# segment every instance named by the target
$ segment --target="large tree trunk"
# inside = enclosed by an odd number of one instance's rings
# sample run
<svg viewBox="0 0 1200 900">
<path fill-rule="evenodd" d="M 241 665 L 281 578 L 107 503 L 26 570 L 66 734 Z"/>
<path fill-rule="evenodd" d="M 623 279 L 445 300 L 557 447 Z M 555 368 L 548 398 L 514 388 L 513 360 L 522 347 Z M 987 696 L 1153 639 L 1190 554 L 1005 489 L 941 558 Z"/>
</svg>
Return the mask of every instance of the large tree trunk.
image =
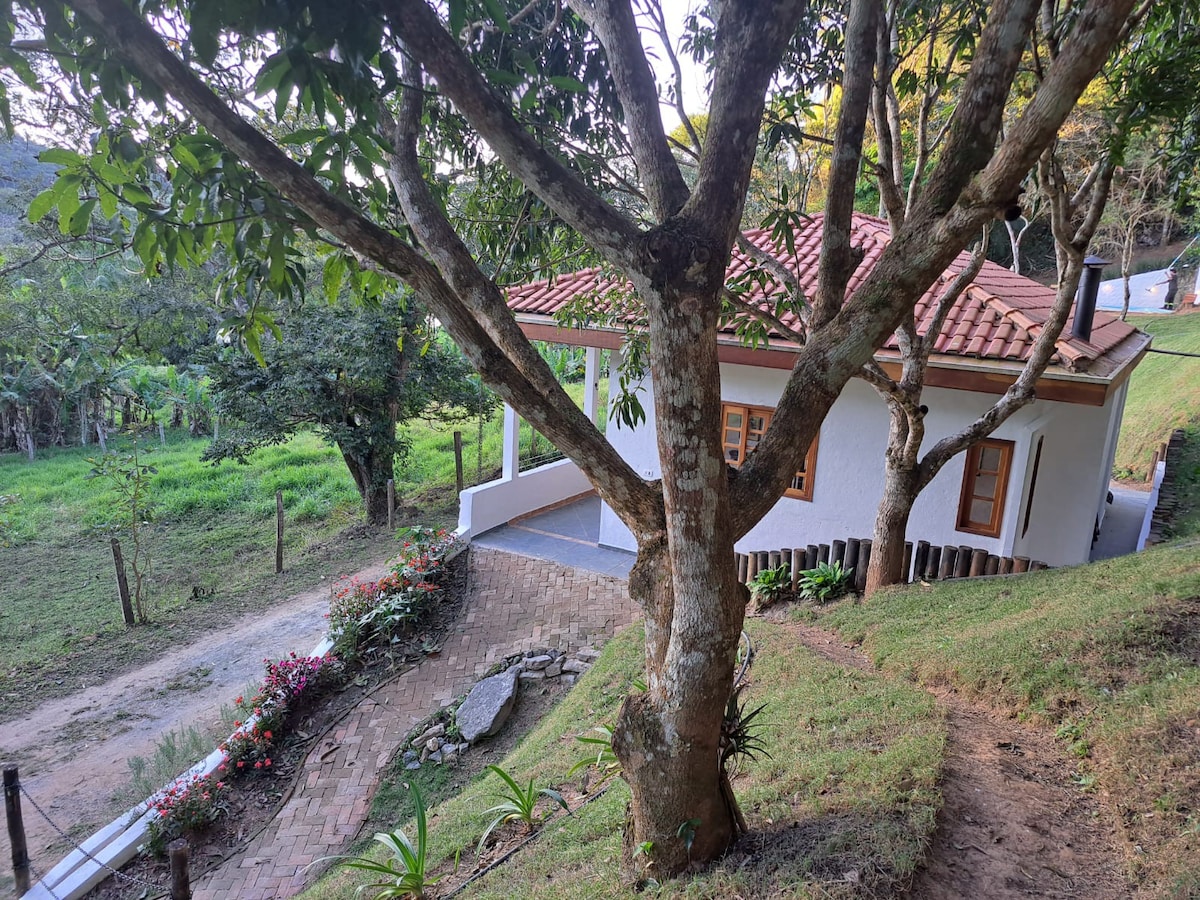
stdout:
<svg viewBox="0 0 1200 900">
<path fill-rule="evenodd" d="M 646 612 L 648 691 L 628 697 L 621 708 L 612 743 L 632 792 L 632 833 L 627 835 L 627 852 L 634 847 L 650 848 L 643 857 L 658 876 L 676 874 L 695 862 L 706 862 L 723 853 L 737 836 L 737 818 L 731 795 L 723 793 L 719 757 L 721 722 L 732 685 L 736 648 L 746 608 L 746 590 L 736 581 L 725 466 L 717 421 L 721 402 L 715 336 L 716 290 L 707 296 L 690 292 L 650 303 L 651 353 L 666 522 L 666 539 L 651 537 L 640 541 L 638 561 L 630 580 L 630 592 Z M 688 244 L 684 240 L 661 254 L 665 256 Z M 682 269 L 694 261 L 685 257 Z"/>
<path fill-rule="evenodd" d="M 386 525 L 388 517 L 387 483 L 394 475 L 393 460 L 390 454 L 379 453 L 372 450 L 363 453 L 339 447 L 364 504 L 366 522 L 371 525 Z"/>
</svg>

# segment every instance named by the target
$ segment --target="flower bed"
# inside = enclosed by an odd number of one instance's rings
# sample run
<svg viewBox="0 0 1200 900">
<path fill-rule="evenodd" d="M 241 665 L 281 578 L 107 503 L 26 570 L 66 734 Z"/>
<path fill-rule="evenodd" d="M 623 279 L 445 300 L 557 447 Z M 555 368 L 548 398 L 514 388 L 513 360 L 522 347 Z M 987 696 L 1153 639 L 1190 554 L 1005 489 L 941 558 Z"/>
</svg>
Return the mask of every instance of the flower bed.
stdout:
<svg viewBox="0 0 1200 900">
<path fill-rule="evenodd" d="M 443 563 L 459 546 L 454 534 L 442 529 L 412 528 L 405 535 L 401 553 L 390 562 L 390 571 L 376 581 L 365 581 L 353 578 L 334 585 L 329 613 L 330 635 L 339 654 L 351 656 L 368 649 L 383 650 L 411 635 L 415 627 L 441 599 L 445 576 Z"/>
<path fill-rule="evenodd" d="M 336 584 L 331 598 L 330 635 L 336 650 L 323 656 L 300 657 L 294 653 L 279 661 L 264 660 L 267 672 L 258 691 L 251 698 L 237 697 L 234 704 L 240 716 L 230 737 L 218 747 L 224 757 L 213 773 L 179 779 L 152 797 L 149 805 L 158 814 L 149 827 L 149 849 L 160 856 L 174 838 L 202 833 L 227 812 L 227 793 L 240 778 L 274 770 L 278 743 L 293 725 L 297 712 L 321 696 L 325 689 L 344 680 L 346 669 L 341 656 L 363 664 L 365 655 L 415 643 L 414 626 L 428 620 L 443 600 L 447 580 L 444 563 L 461 545 L 449 531 L 415 527 L 404 534 L 401 552 L 390 564 L 390 571 L 376 582 L 353 579 Z"/>
<path fill-rule="evenodd" d="M 225 811 L 223 797 L 229 779 L 272 768 L 271 754 L 277 738 L 289 724 L 289 716 L 328 687 L 340 682 L 345 667 L 332 655 L 304 657 L 291 653 L 287 658 L 277 661 L 265 660 L 266 675 L 258 692 L 251 698 L 237 697 L 234 705 L 246 719 L 235 721 L 235 731 L 219 747 L 224 757 L 214 773 L 182 779 L 169 785 L 151 799 L 150 806 L 159 814 L 149 825 L 149 849 L 160 856 L 173 839 L 195 834 L 214 824 Z"/>
</svg>

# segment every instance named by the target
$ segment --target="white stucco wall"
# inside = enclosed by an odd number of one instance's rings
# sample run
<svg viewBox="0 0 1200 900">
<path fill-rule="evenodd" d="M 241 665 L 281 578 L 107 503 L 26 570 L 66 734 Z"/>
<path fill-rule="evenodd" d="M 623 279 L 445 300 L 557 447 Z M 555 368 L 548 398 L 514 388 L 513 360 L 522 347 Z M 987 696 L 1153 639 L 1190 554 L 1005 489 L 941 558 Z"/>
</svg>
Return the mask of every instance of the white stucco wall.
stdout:
<svg viewBox="0 0 1200 900">
<path fill-rule="evenodd" d="M 909 539 L 977 547 L 1002 555 L 1026 555 L 1056 565 L 1084 562 L 1088 557 L 1096 512 L 1106 490 L 1111 463 L 1110 429 L 1114 403 L 1102 408 L 1039 401 L 1015 414 L 993 436 L 1015 442 L 1001 537 L 987 538 L 954 529 L 963 475 L 964 454 L 953 458 L 919 497 L 910 520 Z M 872 535 L 875 510 L 884 484 L 883 462 L 888 423 L 886 408 L 872 388 L 857 380 L 851 381 L 821 427 L 812 502 L 783 498 L 736 546 L 740 551 L 782 548 Z M 991 395 L 932 388 L 926 390 L 926 447 L 975 418 L 996 399 Z M 722 396 L 727 401 L 773 408 L 789 373 L 784 371 L 734 365 L 722 365 Z M 648 385 L 642 397 L 649 421 L 635 432 L 610 422 L 608 438 L 639 473 L 650 479 L 660 474 L 653 429 L 652 397 Z M 609 509 L 603 509 L 600 543 L 634 550 L 632 535 Z M 1024 537 L 1020 532 L 1036 440 L 1045 437 L 1030 526 Z"/>
<path fill-rule="evenodd" d="M 459 527 L 468 538 L 477 535 L 541 508 L 560 502 L 590 490 L 592 485 L 578 467 L 570 460 L 564 459 L 527 472 L 505 477 L 464 490 L 460 495 Z"/>
</svg>

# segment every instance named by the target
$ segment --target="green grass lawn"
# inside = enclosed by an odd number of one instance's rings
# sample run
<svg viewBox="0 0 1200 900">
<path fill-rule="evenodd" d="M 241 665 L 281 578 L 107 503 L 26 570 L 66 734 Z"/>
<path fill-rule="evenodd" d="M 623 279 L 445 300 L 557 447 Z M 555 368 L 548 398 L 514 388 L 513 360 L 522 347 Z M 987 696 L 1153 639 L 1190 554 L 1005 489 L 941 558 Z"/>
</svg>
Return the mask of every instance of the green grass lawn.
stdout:
<svg viewBox="0 0 1200 900">
<path fill-rule="evenodd" d="M 862 896 L 865 889 L 885 891 L 905 880 L 921 857 L 941 800 L 935 786 L 945 743 L 945 725 L 931 696 L 909 684 L 826 663 L 801 647 L 786 627 L 755 620 L 748 625 L 759 652 L 751 671 L 750 705 L 766 704 L 764 737 L 772 756 L 748 763 L 733 783 L 752 829 L 769 838 L 752 857 L 731 858 L 697 876 L 643 892 L 643 896 L 705 898 Z M 506 865 L 470 886 L 461 896 L 473 898 L 635 898 L 640 894 L 618 876 L 627 791 L 618 780 L 608 792 L 570 816 L 557 816 L 539 839 Z M 501 764 L 521 782 L 572 787 L 566 773 L 587 751 L 573 738 L 614 719 L 619 702 L 641 672 L 643 652 L 640 629 L 630 628 L 610 642 L 596 666 Z M 430 856 L 448 871 L 459 853 L 466 872 L 501 783 L 490 772 L 430 812 Z M 335 869 L 302 896 L 310 900 L 354 897 L 362 877 Z M 863 881 L 852 887 L 844 876 L 853 869 Z"/>
<path fill-rule="evenodd" d="M 1114 466 L 1114 477 L 1145 481 L 1154 449 L 1168 438 L 1173 429 L 1190 425 L 1200 427 L 1200 359 L 1148 353 L 1132 375 Z M 1181 312 L 1173 315 L 1130 315 L 1127 321 L 1154 336 L 1152 348 L 1200 353 L 1200 313 Z"/>
<path fill-rule="evenodd" d="M 841 604 L 822 616 L 822 624 L 836 628 L 848 639 L 859 640 L 886 675 L 932 684 L 946 684 L 1005 713 L 1049 724 L 1079 760 L 1077 778 L 1081 786 L 1098 791 L 1125 840 L 1130 873 L 1147 896 L 1192 897 L 1200 895 L 1200 642 L 1200 549 L 1191 540 L 1137 554 L 1080 567 L 1035 573 L 1015 578 L 960 581 L 890 590 L 865 605 Z"/>
<path fill-rule="evenodd" d="M 154 511 L 142 534 L 152 563 L 148 582 L 151 623 L 127 629 L 121 618 L 109 540 L 115 533 L 129 559 L 129 535 L 113 528 L 117 509 L 110 486 L 88 475 L 98 447 L 43 451 L 32 464 L 18 454 L 0 456 L 0 494 L 8 498 L 0 510 L 0 639 L 0 694 L 6 698 L 0 718 L 10 719 L 35 702 L 77 689 L 158 654 L 176 643 L 321 583 L 319 579 L 351 571 L 392 554 L 395 541 L 382 530 L 357 528 L 362 518 L 361 502 L 339 453 L 310 434 L 255 453 L 249 465 L 201 463 L 198 457 L 208 441 L 170 434 L 166 447 L 145 444 L 143 461 L 157 468 L 148 483 Z M 274 575 L 275 491 L 282 491 L 285 509 L 285 573 Z M 444 491 L 437 505 L 422 505 L 419 520 L 437 525 L 454 521 L 453 493 Z M 114 451 L 128 450 L 126 438 L 109 443 Z"/>
</svg>

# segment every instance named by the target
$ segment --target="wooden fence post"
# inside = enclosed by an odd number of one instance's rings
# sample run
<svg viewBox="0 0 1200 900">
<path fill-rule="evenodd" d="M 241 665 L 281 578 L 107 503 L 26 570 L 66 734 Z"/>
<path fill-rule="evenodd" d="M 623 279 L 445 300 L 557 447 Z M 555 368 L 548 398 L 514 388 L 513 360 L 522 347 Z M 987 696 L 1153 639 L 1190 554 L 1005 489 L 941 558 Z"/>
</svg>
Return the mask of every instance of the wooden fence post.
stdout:
<svg viewBox="0 0 1200 900">
<path fill-rule="evenodd" d="M 115 537 L 110 539 L 116 572 L 117 583 L 124 622 L 128 625 L 135 624 L 135 617 L 130 595 L 122 553 L 119 541 Z"/>
<path fill-rule="evenodd" d="M 966 578 L 970 573 L 970 568 L 973 552 L 973 548 L 965 545 L 959 545 L 953 576 L 954 578 Z"/>
<path fill-rule="evenodd" d="M 804 569 L 811 569 L 815 568 L 819 558 L 819 549 L 817 545 L 806 545 Z"/>
<path fill-rule="evenodd" d="M 388 479 L 387 484 L 387 525 L 389 530 L 395 530 L 395 490 L 394 479 Z"/>
<path fill-rule="evenodd" d="M 930 581 L 938 579 L 940 572 L 940 567 L 942 548 L 937 545 L 931 545 L 929 549 L 928 560 L 928 565 L 925 574 L 925 580 Z"/>
<path fill-rule="evenodd" d="M 171 842 L 168 847 L 170 862 L 171 877 L 170 896 L 171 900 L 191 900 L 192 896 L 188 868 L 189 845 L 185 839 L 180 838 Z"/>
<path fill-rule="evenodd" d="M 997 574 L 1002 575 L 1007 575 L 1013 573 L 1013 559 L 1010 557 L 1001 557 L 999 561 Z"/>
<path fill-rule="evenodd" d="M 989 576 L 998 574 L 1000 559 L 996 554 L 989 554 L 986 559 L 985 565 L 984 574 Z"/>
<path fill-rule="evenodd" d="M 779 551 L 769 551 L 768 556 L 768 562 L 767 569 L 777 569 L 782 563 L 782 558 Z"/>
<path fill-rule="evenodd" d="M 735 558 L 738 575 L 737 576 L 739 583 L 746 584 L 747 580 L 748 562 L 747 555 L 740 553 L 736 553 Z"/>
<path fill-rule="evenodd" d="M 454 431 L 453 436 L 456 473 L 456 493 L 461 494 L 464 489 L 464 475 L 463 454 L 462 431 Z"/>
<path fill-rule="evenodd" d="M 284 524 L 284 511 L 283 500 L 281 491 L 276 491 L 276 534 L 275 557 L 275 573 L 279 574 L 283 572 L 283 546 Z"/>
<path fill-rule="evenodd" d="M 859 559 L 860 545 L 859 539 L 851 538 L 845 542 L 845 552 L 843 560 L 843 568 L 847 571 L 853 570 L 857 573 Z"/>
<path fill-rule="evenodd" d="M 913 582 L 924 580 L 926 576 L 926 571 L 928 563 L 930 548 L 929 541 L 919 540 L 916 545 L 912 577 Z"/>
<path fill-rule="evenodd" d="M 970 556 L 969 567 L 969 577 L 978 577 L 985 574 L 985 569 L 988 557 L 987 551 L 982 549 L 975 549 Z"/>
<path fill-rule="evenodd" d="M 16 894 L 19 897 L 30 890 L 30 863 L 28 855 L 20 802 L 20 790 L 17 765 L 6 765 L 3 769 L 3 781 L 7 827 L 11 848 Z"/>
<path fill-rule="evenodd" d="M 830 552 L 828 562 L 831 564 L 841 564 L 845 569 L 846 565 L 847 542 L 840 540 L 832 540 L 830 547 Z"/>
<path fill-rule="evenodd" d="M 909 583 L 911 579 L 910 574 L 912 570 L 912 566 L 914 550 L 914 543 L 906 540 L 905 544 L 903 557 L 901 583 Z"/>
<path fill-rule="evenodd" d="M 872 548 L 872 539 L 860 539 L 858 549 L 858 558 L 854 573 L 854 581 L 856 590 L 861 594 L 865 591 L 865 587 Z"/>
<path fill-rule="evenodd" d="M 1030 560 L 1026 557 L 1013 557 L 1013 573 L 1018 574 L 1027 572 L 1029 568 Z"/>
<path fill-rule="evenodd" d="M 818 544 L 818 562 L 823 563 L 830 563 L 830 545 L 826 544 Z"/>
<path fill-rule="evenodd" d="M 954 573 L 958 552 L 957 546 L 947 545 L 943 547 L 939 572 L 939 579 L 946 580 L 954 577 Z"/>
</svg>

